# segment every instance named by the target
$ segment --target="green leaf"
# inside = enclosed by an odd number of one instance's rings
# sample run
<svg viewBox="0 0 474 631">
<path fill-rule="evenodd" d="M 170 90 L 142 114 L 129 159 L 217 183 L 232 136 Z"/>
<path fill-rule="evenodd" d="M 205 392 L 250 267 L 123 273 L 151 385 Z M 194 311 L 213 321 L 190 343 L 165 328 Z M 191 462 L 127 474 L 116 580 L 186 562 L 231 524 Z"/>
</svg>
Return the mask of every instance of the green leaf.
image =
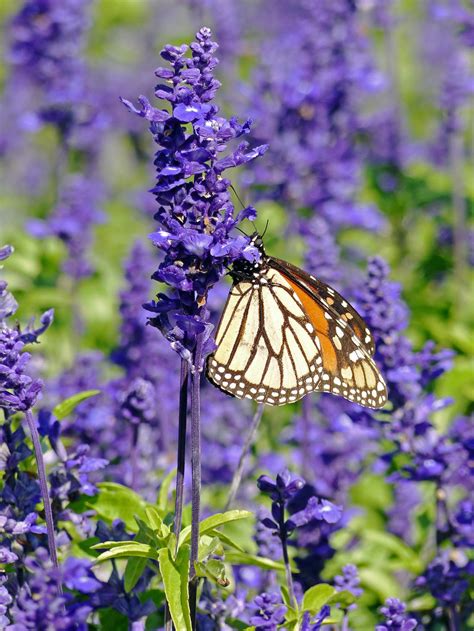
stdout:
<svg viewBox="0 0 474 631">
<path fill-rule="evenodd" d="M 418 555 L 401 539 L 390 533 L 371 529 L 369 530 L 365 530 L 360 534 L 368 541 L 377 544 L 381 546 L 403 561 L 405 568 L 416 574 L 420 573 L 423 568 L 422 563 Z"/>
<path fill-rule="evenodd" d="M 282 597 L 284 603 L 287 607 L 292 608 L 292 604 L 290 599 L 289 592 L 287 587 L 282 585 L 280 588 L 281 589 Z"/>
<path fill-rule="evenodd" d="M 124 574 L 124 587 L 126 592 L 130 593 L 137 583 L 143 572 L 147 564 L 147 559 L 140 557 L 133 557 L 128 560 Z M 133 541 L 150 545 L 154 545 L 154 539 L 147 527 L 145 528 L 140 528 L 138 533 Z M 139 519 L 138 521 L 139 525 L 142 523 Z"/>
<path fill-rule="evenodd" d="M 223 552 L 221 543 L 218 537 L 211 538 L 206 535 L 201 537 L 200 538 L 198 556 L 198 561 L 204 561 L 212 555 L 222 556 Z"/>
<path fill-rule="evenodd" d="M 208 535 L 219 538 L 222 543 L 241 552 L 245 553 L 245 550 L 230 537 L 227 535 L 217 530 L 206 531 Z"/>
<path fill-rule="evenodd" d="M 135 545 L 139 542 L 136 542 L 132 540 L 124 542 L 125 541 L 111 541 L 101 542 L 91 546 L 91 549 L 95 550 L 106 549 L 113 549 L 119 547 L 120 547 L 126 544 L 129 545 Z"/>
<path fill-rule="evenodd" d="M 170 613 L 175 628 L 184 631 L 191 631 L 192 629 L 189 605 L 189 592 L 188 583 L 189 565 L 190 547 L 184 544 L 178 551 L 176 562 L 172 558 L 171 551 L 167 548 L 162 548 L 158 554 L 161 575 L 163 580 L 164 587 Z"/>
<path fill-rule="evenodd" d="M 302 606 L 302 611 L 310 611 L 310 613 L 314 614 L 318 613 L 323 606 L 336 594 L 336 589 L 332 586 L 328 584 L 319 584 L 312 587 L 304 594 Z"/>
<path fill-rule="evenodd" d="M 163 521 L 156 508 L 152 506 L 146 506 L 145 510 L 148 526 L 153 530 L 160 532 L 163 525 Z"/>
<path fill-rule="evenodd" d="M 167 513 L 169 492 L 171 484 L 177 473 L 176 467 L 169 472 L 163 480 L 159 489 L 157 501 L 157 507 L 163 514 Z"/>
<path fill-rule="evenodd" d="M 233 629 L 237 629 L 239 631 L 251 631 L 255 629 L 255 627 L 249 627 L 248 624 L 243 622 L 239 620 L 230 618 L 231 619 L 226 619 L 226 623 L 229 627 Z"/>
<path fill-rule="evenodd" d="M 115 547 L 102 554 L 96 559 L 95 563 L 103 562 L 113 558 L 142 557 L 157 560 L 157 554 L 155 549 L 148 545 L 139 543 L 132 545 L 131 541 L 127 543 L 123 542 L 121 547 Z"/>
<path fill-rule="evenodd" d="M 66 399 L 61 402 L 54 407 L 52 411 L 55 416 L 58 420 L 61 420 L 67 416 L 75 409 L 77 405 L 86 400 L 101 393 L 100 390 L 94 389 L 96 390 L 88 390 L 77 393 Z"/>
<path fill-rule="evenodd" d="M 209 530 L 213 530 L 226 523 L 249 518 L 253 516 L 251 512 L 243 510 L 231 510 L 224 513 L 218 513 L 203 520 L 200 524 L 200 535 L 207 533 Z M 181 531 L 179 537 L 179 547 L 191 539 L 191 526 L 188 526 Z"/>
<path fill-rule="evenodd" d="M 402 590 L 400 585 L 393 575 L 382 570 L 376 567 L 361 567 L 359 573 L 363 585 L 377 594 L 379 598 L 382 602 L 391 596 L 398 598 L 402 597 Z"/>
<path fill-rule="evenodd" d="M 128 530 L 132 532 L 137 532 L 138 527 L 133 515 L 136 515 L 142 519 L 146 518 L 145 508 L 147 503 L 136 493 L 130 489 L 122 485 L 111 482 L 98 483 L 98 486 L 100 491 L 98 495 L 87 500 L 88 507 L 94 509 L 99 517 L 111 523 L 114 519 L 121 519 L 125 524 Z"/>
<path fill-rule="evenodd" d="M 274 561 L 260 556 L 244 553 L 231 551 L 227 551 L 225 557 L 227 562 L 235 564 L 249 565 L 262 568 L 262 569 L 279 571 L 284 572 L 285 570 L 285 566 L 283 562 Z"/>
<path fill-rule="evenodd" d="M 337 604 L 339 605 L 344 609 L 346 609 L 356 601 L 356 597 L 348 590 L 344 590 L 335 593 L 329 600 L 325 603 L 329 605 L 333 605 Z"/>
<path fill-rule="evenodd" d="M 129 593 L 133 590 L 144 571 L 147 564 L 147 559 L 142 557 L 133 557 L 128 560 L 127 565 L 125 569 L 124 576 L 124 587 L 126 592 Z"/>
<path fill-rule="evenodd" d="M 210 559 L 204 562 L 200 561 L 196 562 L 196 571 L 198 576 L 208 579 L 222 587 L 227 587 L 230 583 L 229 579 L 226 576 L 226 569 L 223 561 L 216 559 Z"/>
</svg>

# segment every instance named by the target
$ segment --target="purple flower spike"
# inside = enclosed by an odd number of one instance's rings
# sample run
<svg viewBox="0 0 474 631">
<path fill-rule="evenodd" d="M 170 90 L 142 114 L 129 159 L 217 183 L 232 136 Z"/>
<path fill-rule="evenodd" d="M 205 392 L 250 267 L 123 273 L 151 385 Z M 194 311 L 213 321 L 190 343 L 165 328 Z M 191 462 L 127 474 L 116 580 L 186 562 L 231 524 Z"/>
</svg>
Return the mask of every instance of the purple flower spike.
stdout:
<svg viewBox="0 0 474 631">
<path fill-rule="evenodd" d="M 202 368 L 204 357 L 214 348 L 206 307 L 207 293 L 223 275 L 230 264 L 241 258 L 251 259 L 257 255 L 249 245 L 249 239 L 232 231 L 243 218 L 256 216 L 254 209 L 249 207 L 236 215 L 229 191 L 232 183 L 222 174 L 227 170 L 253 160 L 265 152 L 267 146 L 251 147 L 241 142 L 234 151 L 227 152 L 228 142 L 250 132 L 249 121 L 241 125 L 233 118 L 229 120 L 218 115 L 219 109 L 212 102 L 221 83 L 212 74 L 219 60 L 214 56 L 217 47 L 208 28 L 204 27 L 197 32 L 196 40 L 188 46 L 165 46 L 160 55 L 170 66 L 157 68 L 156 74 L 161 80 L 154 94 L 167 104 L 169 109 L 155 109 L 144 96 L 139 98 L 140 109 L 127 100 L 121 100 L 129 110 L 150 121 L 150 130 L 159 149 L 155 155 L 156 183 L 152 190 L 157 200 L 156 220 L 160 226 L 150 237 L 154 245 L 165 254 L 153 278 L 166 284 L 171 292 L 146 306 L 154 315 L 149 321 L 163 332 L 172 348 L 191 363 L 198 335 L 205 337 L 198 369 Z"/>
<path fill-rule="evenodd" d="M 287 607 L 282 603 L 280 594 L 270 593 L 264 593 L 255 597 L 252 606 L 253 613 L 250 618 L 249 622 L 259 630 L 264 631 L 274 631 L 284 620 Z"/>
<path fill-rule="evenodd" d="M 409 618 L 406 613 L 406 604 L 395 598 L 388 598 L 385 603 L 385 607 L 381 607 L 380 611 L 385 618 L 384 624 L 378 625 L 376 627 L 376 631 L 411 631 L 417 627 L 417 621 L 413 618 Z"/>
</svg>

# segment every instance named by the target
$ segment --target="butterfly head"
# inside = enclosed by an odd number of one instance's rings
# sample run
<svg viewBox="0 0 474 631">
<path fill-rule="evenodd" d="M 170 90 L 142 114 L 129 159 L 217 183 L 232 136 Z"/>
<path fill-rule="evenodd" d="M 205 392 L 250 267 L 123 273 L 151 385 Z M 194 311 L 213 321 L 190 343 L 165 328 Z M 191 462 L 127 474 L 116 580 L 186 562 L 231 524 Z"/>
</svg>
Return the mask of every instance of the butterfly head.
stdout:
<svg viewBox="0 0 474 631">
<path fill-rule="evenodd" d="M 259 256 L 257 260 L 240 259 L 233 264 L 233 268 L 231 274 L 232 277 L 239 280 L 246 279 L 250 280 L 261 272 L 262 268 L 265 264 L 266 253 L 265 252 L 262 236 L 258 232 L 254 232 L 250 237 L 249 245 L 257 250 L 259 254 Z"/>
</svg>

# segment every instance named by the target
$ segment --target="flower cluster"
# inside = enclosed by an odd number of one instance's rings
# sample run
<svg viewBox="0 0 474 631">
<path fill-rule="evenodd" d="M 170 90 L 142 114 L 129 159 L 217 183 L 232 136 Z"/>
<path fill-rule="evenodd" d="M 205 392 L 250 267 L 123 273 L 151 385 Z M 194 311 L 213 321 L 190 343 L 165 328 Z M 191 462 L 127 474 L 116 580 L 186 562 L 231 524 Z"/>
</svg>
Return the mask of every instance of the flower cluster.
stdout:
<svg viewBox="0 0 474 631">
<path fill-rule="evenodd" d="M 371 67 L 366 42 L 359 29 L 357 9 L 354 4 L 341 0 L 313 3 L 300 0 L 291 4 L 292 29 L 288 29 L 286 13 L 278 3 L 276 11 L 265 3 L 264 8 L 276 16 L 274 30 L 269 27 L 269 38 L 263 42 L 261 54 L 262 64 L 254 81 L 250 106 L 262 138 L 271 143 L 271 157 L 254 165 L 251 182 L 258 185 L 259 194 L 275 199 L 291 212 L 291 227 L 303 236 L 307 246 L 306 269 L 327 281 L 338 281 L 340 273 L 336 268 L 338 253 L 335 237 L 342 227 L 355 226 L 371 230 L 381 228 L 381 219 L 374 207 L 354 202 L 361 180 L 361 157 L 356 141 L 361 125 L 357 108 L 361 95 L 377 87 L 378 76 Z"/>
<path fill-rule="evenodd" d="M 376 626 L 376 631 L 411 631 L 416 628 L 417 624 L 416 619 L 408 617 L 406 613 L 406 604 L 395 598 L 390 598 L 386 600 L 385 605 L 380 610 L 381 614 L 385 617 L 384 623 Z"/>
<path fill-rule="evenodd" d="M 88 176 L 77 174 L 68 178 L 63 184 L 60 198 L 56 207 L 46 221 L 37 220 L 29 222 L 28 227 L 30 233 L 39 238 L 54 236 L 64 243 L 67 251 L 67 258 L 64 263 L 63 271 L 77 281 L 92 274 L 93 270 L 90 260 L 90 249 L 93 239 L 93 230 L 96 225 L 104 221 L 105 216 L 99 205 L 101 194 L 99 184 Z"/>
<path fill-rule="evenodd" d="M 256 630 L 263 631 L 274 631 L 278 625 L 284 622 L 287 607 L 282 603 L 280 595 L 273 593 L 264 593 L 255 597 L 252 606 L 252 614 L 249 620 L 250 624 L 255 626 Z"/>
<path fill-rule="evenodd" d="M 73 111 L 72 103 L 84 92 L 84 64 L 82 58 L 85 31 L 88 25 L 88 14 L 89 0 L 26 0 L 11 22 L 9 60 L 14 70 L 13 80 L 16 92 L 22 83 L 33 88 L 34 99 L 30 92 L 30 101 L 27 106 L 27 113 L 23 115 L 23 126 L 29 129 L 36 129 L 41 122 L 54 124 L 64 137 L 68 136 L 75 123 L 76 115 Z M 31 102 L 36 104 L 37 110 L 32 112 Z"/>
<path fill-rule="evenodd" d="M 13 624 L 7 627 L 13 631 L 18 631 L 25 629 L 54 628 L 62 631 L 85 628 L 86 622 L 92 608 L 88 603 L 83 602 L 81 598 L 69 592 L 63 595 L 57 592 L 60 581 L 71 590 L 75 590 L 82 594 L 93 594 L 101 585 L 91 572 L 91 563 L 84 559 L 69 558 L 63 567 L 58 570 L 52 567 L 46 550 L 38 547 L 35 557 L 29 557 L 25 562 L 25 567 L 29 574 L 29 580 L 21 587 L 13 605 L 9 611 Z"/>
<path fill-rule="evenodd" d="M 255 212 L 250 206 L 234 216 L 234 208 L 229 191 L 231 184 L 223 175 L 226 170 L 246 163 L 262 154 L 267 149 L 265 145 L 251 149 L 242 141 L 234 151 L 222 157 L 229 141 L 248 133 L 250 128 L 249 120 L 242 125 L 233 118 L 228 120 L 218 115 L 218 108 L 210 103 L 221 84 L 212 75 L 218 60 L 213 56 L 218 46 L 212 41 L 210 29 L 202 28 L 191 45 L 191 57 L 186 57 L 188 46 L 166 46 L 160 54 L 170 67 L 156 69 L 156 73 L 161 81 L 155 92 L 156 96 L 170 104 L 171 111 L 154 108 L 145 97 L 140 97 L 140 110 L 124 99 L 128 108 L 148 120 L 153 138 L 160 148 L 155 156 L 156 184 L 152 190 L 159 205 L 155 217 L 160 226 L 151 236 L 154 245 L 164 252 L 164 257 L 153 277 L 171 287 L 172 294 L 158 296 L 158 301 L 147 306 L 155 315 L 151 320 L 170 341 L 173 348 L 189 361 L 198 335 L 203 335 L 205 351 L 211 349 L 210 330 L 205 313 L 205 305 L 208 291 L 223 274 L 230 262 L 242 257 L 252 261 L 259 255 L 244 235 L 232 236 L 231 232 L 242 219 L 255 217 Z"/>
<path fill-rule="evenodd" d="M 42 387 L 42 382 L 38 379 L 31 377 L 27 372 L 27 366 L 31 356 L 24 349 L 25 344 L 37 341 L 38 337 L 49 327 L 53 320 L 53 311 L 49 310 L 42 315 L 40 328 L 35 329 L 32 322 L 23 332 L 18 326 L 12 327 L 7 324 L 6 319 L 10 317 L 15 313 L 17 306 L 16 302 L 8 291 L 6 282 L 1 280 L 0 291 L 0 298 L 2 302 L 2 312 L 0 322 L 0 406 L 7 416 L 20 411 L 24 412 L 31 409 L 38 398 Z M 0 260 L 5 260 L 12 252 L 12 247 L 7 246 L 0 248 L 1 255 Z"/>
</svg>

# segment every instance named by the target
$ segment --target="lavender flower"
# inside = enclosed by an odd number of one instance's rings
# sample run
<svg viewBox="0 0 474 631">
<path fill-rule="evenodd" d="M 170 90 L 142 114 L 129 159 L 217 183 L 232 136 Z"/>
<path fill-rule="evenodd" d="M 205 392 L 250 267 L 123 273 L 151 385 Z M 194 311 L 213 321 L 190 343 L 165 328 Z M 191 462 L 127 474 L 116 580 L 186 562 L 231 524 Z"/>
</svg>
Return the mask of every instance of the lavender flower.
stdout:
<svg viewBox="0 0 474 631">
<path fill-rule="evenodd" d="M 290 566 L 287 545 L 288 538 L 296 528 L 301 528 L 312 522 L 322 522 L 333 524 L 339 521 L 342 513 L 342 508 L 324 499 L 320 500 L 313 495 L 309 497 L 304 491 L 305 483 L 301 478 L 293 476 L 286 470 L 276 476 L 275 482 L 267 476 L 260 476 L 257 482 L 259 489 L 270 496 L 272 500 L 271 517 L 262 518 L 262 524 L 271 531 L 273 535 L 279 538 L 282 546 L 283 558 L 286 568 L 286 574 L 290 596 L 295 603 L 295 597 L 294 588 Z M 290 519 L 285 519 L 285 512 L 288 508 L 291 513 Z"/>
<path fill-rule="evenodd" d="M 42 90 L 44 98 L 40 115 L 54 122 L 63 134 L 67 134 L 73 122 L 74 116 L 71 109 L 71 103 L 83 92 L 83 65 L 81 55 L 84 44 L 84 36 L 88 23 L 88 9 L 89 1 L 71 0 L 26 0 L 11 22 L 9 60 L 18 75 L 29 84 Z"/>
<path fill-rule="evenodd" d="M 337 234 L 346 225 L 378 230 L 382 224 L 381 216 L 373 207 L 356 202 L 355 197 L 361 181 L 361 155 L 357 147 L 356 137 L 362 125 L 357 110 L 361 94 L 373 89 L 378 80 L 367 54 L 367 43 L 361 33 L 356 5 L 343 0 L 331 2 L 298 0 L 289 7 L 287 2 L 263 3 L 268 35 L 261 48 L 262 67 L 258 68 L 250 100 L 261 137 L 272 144 L 271 155 L 261 162 L 254 164 L 249 182 L 258 185 L 258 196 L 274 198 L 291 212 L 291 229 L 296 229 L 304 237 L 307 247 L 305 268 L 330 282 L 339 280 L 340 270 L 335 269 L 339 251 L 335 245 Z M 288 10 L 291 11 L 292 28 L 288 29 Z"/>
<path fill-rule="evenodd" d="M 7 578 L 6 576 L 1 576 L 0 579 L 0 626 L 6 628 L 9 622 L 9 619 L 6 614 L 8 613 L 8 607 L 12 604 L 13 600 L 12 596 L 9 593 L 5 585 Z"/>
<path fill-rule="evenodd" d="M 352 564 L 347 564 L 342 569 L 342 575 L 336 575 L 334 578 L 334 583 L 337 591 L 342 591 L 346 590 L 351 592 L 356 597 L 360 597 L 364 591 L 360 587 L 360 580 L 356 566 Z"/>
<path fill-rule="evenodd" d="M 257 631 L 276 631 L 278 625 L 283 623 L 287 609 L 282 602 L 279 594 L 271 593 L 264 593 L 255 597 L 252 604 L 253 612 L 248 622 L 255 627 Z"/>
<path fill-rule="evenodd" d="M 14 314 L 17 306 L 13 297 L 8 294 L 6 282 L 0 281 L 0 297 L 3 303 L 3 312 L 0 317 L 0 406 L 7 416 L 19 411 L 26 412 L 34 406 L 42 388 L 42 382 L 38 379 L 34 379 L 27 374 L 27 366 L 31 356 L 23 350 L 26 343 L 36 342 L 38 337 L 49 327 L 53 319 L 53 311 L 49 310 L 41 316 L 41 325 L 38 329 L 34 329 L 33 322 L 23 331 L 17 325 L 14 329 L 7 324 L 6 319 Z M 1 256 L 0 260 L 5 260 L 14 250 L 9 246 L 5 246 L 0 249 Z"/>
<path fill-rule="evenodd" d="M 324 605 L 321 610 L 316 616 L 312 618 L 309 612 L 304 613 L 301 627 L 301 631 L 320 631 L 322 627 L 324 621 L 330 614 L 330 606 Z"/>
<path fill-rule="evenodd" d="M 55 236 L 63 242 L 67 250 L 68 256 L 63 266 L 64 272 L 76 280 L 89 276 L 94 272 L 90 262 L 90 249 L 93 239 L 93 229 L 96 224 L 103 222 L 105 217 L 99 206 L 101 195 L 99 184 L 88 176 L 79 174 L 70 177 L 64 182 L 59 202 L 49 218 L 45 221 L 33 220 L 29 222 L 28 229 L 35 237 L 42 238 L 49 236 Z"/>
<path fill-rule="evenodd" d="M 474 562 L 461 553 L 452 553 L 448 550 L 446 550 L 431 562 L 423 575 L 416 579 L 416 586 L 427 590 L 445 607 L 461 606 L 461 611 L 463 611 L 465 605 L 469 604 L 469 584 L 474 574 Z M 464 612 L 467 616 L 470 609 L 465 609 Z"/>
<path fill-rule="evenodd" d="M 236 149 L 225 157 L 221 157 L 229 141 L 249 132 L 249 121 L 241 125 L 234 119 L 227 120 L 219 116 L 217 106 L 210 104 L 221 84 L 212 75 L 218 60 L 213 55 L 218 46 L 212 41 L 210 29 L 201 28 L 190 47 L 192 58 L 186 57 L 187 46 L 166 46 L 161 54 L 172 68 L 157 68 L 156 75 L 166 82 L 157 85 L 156 96 L 171 104 L 171 112 L 153 107 L 144 96 L 139 98 L 140 110 L 127 101 L 123 101 L 130 110 L 150 121 L 150 130 L 160 148 L 155 157 L 157 172 L 156 185 L 153 190 L 159 206 L 155 216 L 161 227 L 151 235 L 152 242 L 166 254 L 153 278 L 169 285 L 173 290 L 170 295 L 159 295 L 158 300 L 147 307 L 156 314 L 151 322 L 160 329 L 171 343 L 172 348 L 189 361 L 199 335 L 203 337 L 204 355 L 213 348 L 205 307 L 207 292 L 223 274 L 227 265 L 241 257 L 253 260 L 258 255 L 245 236 L 232 237 L 230 232 L 243 218 L 255 216 L 252 208 L 247 208 L 234 218 L 234 208 L 229 195 L 230 181 L 221 175 L 228 169 L 249 162 L 263 153 L 267 146 L 249 149 L 247 143 L 240 143 Z"/>
<path fill-rule="evenodd" d="M 39 548 L 36 552 L 36 558 L 26 558 L 25 564 L 30 573 L 27 581 L 21 588 L 16 600 L 9 610 L 13 622 L 8 628 L 12 631 L 21 631 L 30 629 L 51 628 L 66 631 L 73 629 L 85 630 L 87 627 L 86 620 L 93 607 L 75 598 L 72 594 L 62 595 L 58 594 L 57 587 L 59 581 L 63 580 L 70 588 L 75 589 L 79 586 L 81 592 L 89 594 L 100 588 L 100 583 L 92 576 L 89 562 L 70 559 L 64 567 L 58 570 L 49 563 L 46 549 Z"/>
<path fill-rule="evenodd" d="M 376 631 L 411 631 L 417 627 L 417 621 L 413 618 L 409 618 L 406 614 L 406 604 L 395 598 L 388 598 L 380 611 L 385 618 L 384 623 L 376 626 Z"/>
</svg>

